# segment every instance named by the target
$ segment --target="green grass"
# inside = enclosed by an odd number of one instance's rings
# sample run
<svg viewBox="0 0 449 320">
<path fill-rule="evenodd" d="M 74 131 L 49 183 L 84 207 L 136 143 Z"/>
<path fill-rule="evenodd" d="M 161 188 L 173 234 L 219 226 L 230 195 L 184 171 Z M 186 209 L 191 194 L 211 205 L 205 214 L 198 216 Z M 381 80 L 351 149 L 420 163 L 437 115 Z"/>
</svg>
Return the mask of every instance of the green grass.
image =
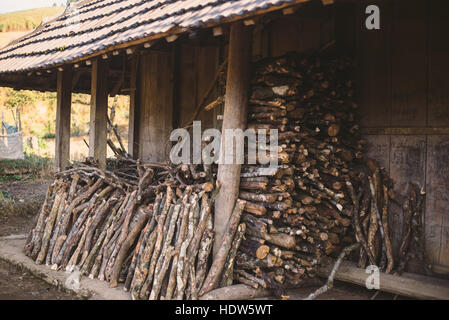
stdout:
<svg viewBox="0 0 449 320">
<path fill-rule="evenodd" d="M 0 14 L 0 32 L 26 31 L 31 30 L 35 28 L 40 25 L 41 21 L 46 17 L 52 17 L 63 12 L 64 7 L 50 7 L 48 8 L 43 8 L 20 11 L 9 13 L 4 14 Z"/>
<path fill-rule="evenodd" d="M 44 176 L 48 174 L 50 170 L 51 164 L 51 160 L 47 158 L 35 155 L 31 155 L 25 154 L 25 159 L 11 160 L 0 160 L 0 182 L 22 181 L 24 180 L 33 179 L 40 176 Z"/>
</svg>

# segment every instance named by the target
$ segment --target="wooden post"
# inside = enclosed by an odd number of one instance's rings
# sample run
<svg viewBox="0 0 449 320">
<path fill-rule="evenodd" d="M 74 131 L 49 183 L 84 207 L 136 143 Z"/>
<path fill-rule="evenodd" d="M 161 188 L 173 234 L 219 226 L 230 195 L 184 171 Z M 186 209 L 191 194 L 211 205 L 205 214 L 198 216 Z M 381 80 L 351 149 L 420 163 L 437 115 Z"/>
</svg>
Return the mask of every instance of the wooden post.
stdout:
<svg viewBox="0 0 449 320">
<path fill-rule="evenodd" d="M 102 59 L 97 59 L 92 62 L 91 102 L 90 117 L 89 156 L 97 160 L 100 168 L 105 170 L 106 166 L 107 146 L 107 122 L 108 100 L 108 62 Z"/>
<path fill-rule="evenodd" d="M 140 109 L 139 92 L 137 92 L 138 82 L 139 59 L 139 55 L 134 55 L 131 62 L 130 96 L 129 120 L 128 143 L 128 153 L 135 159 L 139 159 L 139 129 L 140 131 L 139 123 Z"/>
<path fill-rule="evenodd" d="M 226 129 L 239 129 L 246 130 L 247 120 L 247 107 L 250 66 L 249 61 L 250 59 L 251 27 L 245 27 L 240 21 L 231 26 L 229 45 L 228 64 L 226 94 L 222 130 L 222 137 L 221 144 L 223 149 L 225 145 L 225 137 L 224 133 Z M 217 180 L 221 187 L 215 203 L 215 228 L 216 234 L 214 244 L 214 255 L 215 257 L 223 239 L 224 233 L 235 204 L 239 191 L 241 164 L 219 164 Z"/>
<path fill-rule="evenodd" d="M 174 56 L 172 51 L 168 52 L 161 52 L 151 52 L 140 57 L 140 65 L 139 70 L 140 74 L 138 88 L 140 107 L 139 119 L 140 123 L 139 156 L 144 162 L 162 162 L 167 161 L 171 147 L 169 139 L 173 129 L 174 67 Z"/>
<path fill-rule="evenodd" d="M 56 122 L 55 157 L 55 170 L 58 171 L 64 170 L 65 167 L 69 165 L 70 159 L 70 140 L 71 118 L 71 106 L 72 80 L 73 70 L 71 65 L 65 67 L 63 71 L 58 71 L 57 76 L 57 99 Z"/>
</svg>

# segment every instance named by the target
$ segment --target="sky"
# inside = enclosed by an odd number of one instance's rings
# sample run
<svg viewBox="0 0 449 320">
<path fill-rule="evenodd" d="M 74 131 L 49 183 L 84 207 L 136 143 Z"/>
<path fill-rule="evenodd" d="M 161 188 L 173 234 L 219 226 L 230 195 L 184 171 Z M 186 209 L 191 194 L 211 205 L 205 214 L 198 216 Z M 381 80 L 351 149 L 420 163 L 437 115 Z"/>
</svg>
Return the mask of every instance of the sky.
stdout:
<svg viewBox="0 0 449 320">
<path fill-rule="evenodd" d="M 58 5 L 65 5 L 66 1 L 64 0 L 0 0 L 0 14 L 10 12 L 31 9 L 45 7 L 50 7 L 55 3 Z"/>
</svg>

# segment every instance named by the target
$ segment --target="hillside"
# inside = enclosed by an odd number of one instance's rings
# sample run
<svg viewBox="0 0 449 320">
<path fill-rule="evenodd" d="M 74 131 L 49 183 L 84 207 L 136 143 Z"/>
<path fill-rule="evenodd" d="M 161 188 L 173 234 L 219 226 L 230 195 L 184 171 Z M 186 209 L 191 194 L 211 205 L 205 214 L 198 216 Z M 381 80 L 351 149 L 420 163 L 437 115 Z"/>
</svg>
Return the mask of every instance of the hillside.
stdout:
<svg viewBox="0 0 449 320">
<path fill-rule="evenodd" d="M 13 40 L 23 36 L 29 32 L 30 31 L 20 31 L 16 32 L 0 32 L 0 49 L 7 45 Z"/>
<path fill-rule="evenodd" d="M 9 13 L 4 14 L 0 14 L 0 33 L 7 32 L 28 31 L 33 29 L 37 27 L 45 17 L 52 17 L 56 15 L 61 13 L 66 8 L 62 7 L 50 7 L 48 8 L 43 8 L 20 11 Z"/>
</svg>

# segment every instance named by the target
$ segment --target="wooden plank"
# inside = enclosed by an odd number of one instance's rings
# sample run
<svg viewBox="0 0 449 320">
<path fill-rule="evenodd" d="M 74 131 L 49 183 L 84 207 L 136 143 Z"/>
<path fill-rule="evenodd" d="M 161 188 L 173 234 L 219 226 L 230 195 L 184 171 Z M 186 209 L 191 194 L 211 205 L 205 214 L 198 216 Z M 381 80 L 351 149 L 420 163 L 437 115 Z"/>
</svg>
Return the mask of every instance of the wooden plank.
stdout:
<svg viewBox="0 0 449 320">
<path fill-rule="evenodd" d="M 177 120 L 181 126 L 187 125 L 190 120 L 198 102 L 197 91 L 196 59 L 198 48 L 193 46 L 186 45 L 182 45 L 180 49 L 181 52 L 179 56 L 180 71 L 179 76 L 179 102 Z"/>
<path fill-rule="evenodd" d="M 258 24 L 254 29 L 253 33 L 252 56 L 252 60 L 255 61 L 265 58 L 269 56 L 270 28 L 262 24 Z"/>
<path fill-rule="evenodd" d="M 247 111 L 248 89 L 250 73 L 250 58 L 251 54 L 250 49 L 252 29 L 240 23 L 236 23 L 231 26 L 229 45 L 229 58 L 227 74 L 227 83 L 222 133 L 227 129 L 240 129 L 245 130 L 247 123 Z M 221 188 L 216 198 L 214 223 L 215 229 L 214 256 L 216 256 L 221 244 L 225 230 L 234 207 L 239 191 L 241 164 L 224 164 L 220 163 L 218 169 L 217 182 Z M 225 147 L 225 134 L 222 135 L 221 145 Z"/>
<path fill-rule="evenodd" d="M 449 281 L 410 273 L 404 273 L 400 276 L 388 274 L 381 272 L 380 271 L 379 276 L 380 291 L 382 291 L 418 299 L 434 299 L 449 300 Z M 335 276 L 335 279 L 359 285 L 365 287 L 366 285 L 366 281 L 370 275 L 363 269 L 356 267 L 355 263 L 347 261 L 343 261 Z M 327 278 L 333 265 L 325 267 L 321 267 L 318 272 L 319 276 Z"/>
<path fill-rule="evenodd" d="M 391 126 L 426 126 L 427 102 L 427 74 L 426 65 L 427 59 L 426 44 L 427 40 L 426 27 L 426 2 L 419 0 L 412 0 L 408 1 L 394 1 L 394 22 L 392 30 L 392 86 L 393 90 L 392 97 L 392 101 Z"/>
<path fill-rule="evenodd" d="M 73 69 L 71 65 L 67 65 L 63 71 L 58 71 L 57 76 L 57 95 L 56 118 L 55 161 L 55 171 L 63 171 L 65 167 L 69 165 L 70 159 L 70 140 L 71 118 L 71 102 Z"/>
<path fill-rule="evenodd" d="M 426 189 L 427 193 L 426 204 L 425 227 L 426 248 L 429 258 L 432 263 L 438 263 L 442 265 L 449 266 L 449 194 L 449 168 L 447 164 L 449 153 L 449 136 L 428 136 L 427 155 L 427 182 Z"/>
<path fill-rule="evenodd" d="M 173 98 L 174 94 L 173 89 L 174 65 L 173 52 L 160 52 L 151 52 L 141 57 L 141 61 L 140 76 L 141 80 L 139 85 L 141 106 L 140 121 L 140 134 L 139 153 L 143 161 L 148 162 L 162 162 L 167 160 L 170 152 L 171 146 L 169 138 L 173 128 Z"/>
<path fill-rule="evenodd" d="M 363 137 L 367 140 L 367 151 L 366 156 L 375 160 L 382 166 L 386 168 L 388 173 L 390 169 L 390 164 L 389 160 L 390 156 L 390 136 L 380 135 L 367 135 Z"/>
<path fill-rule="evenodd" d="M 197 97 L 199 97 L 198 103 L 200 103 L 206 94 L 215 78 L 216 73 L 219 66 L 219 47 L 215 46 L 208 46 L 206 47 L 200 47 L 198 52 L 196 65 L 197 85 Z M 198 120 L 202 121 L 202 129 L 203 131 L 210 128 L 215 128 L 217 123 L 216 116 L 218 114 L 217 110 L 207 111 L 203 109 L 198 116 Z M 206 100 L 204 106 L 213 101 L 218 97 L 218 90 L 215 88 Z"/>
<path fill-rule="evenodd" d="M 429 2 L 429 30 L 429 68 L 428 72 L 429 80 L 429 87 L 428 91 L 429 95 L 429 108 L 428 113 L 430 126 L 449 126 L 449 46 L 448 36 L 449 22 L 447 15 L 449 11 L 449 1 L 445 0 L 433 0 Z"/>
<path fill-rule="evenodd" d="M 360 83 L 360 88 L 358 93 L 360 104 L 360 120 L 361 126 L 370 127 L 387 127 L 390 125 L 391 99 L 391 60 L 390 56 L 391 40 L 391 2 L 387 2 L 380 0 L 372 1 L 362 0 L 357 8 L 358 20 L 359 25 L 357 34 L 359 63 L 358 74 L 358 83 Z M 365 22 L 366 17 L 365 8 L 369 5 L 375 5 L 379 6 L 382 18 L 380 30 L 370 30 L 366 29 Z"/>
<path fill-rule="evenodd" d="M 271 27 L 271 56 L 279 56 L 291 51 L 303 52 L 309 50 L 316 50 L 320 48 L 320 32 L 321 22 L 319 18 L 307 19 L 298 17 L 297 15 L 292 15 L 288 16 L 283 16 L 281 19 L 274 21 Z"/>
<path fill-rule="evenodd" d="M 132 56 L 131 65 L 130 92 L 129 122 L 128 133 L 128 153 L 135 159 L 139 159 L 139 139 L 140 127 L 139 129 L 140 107 L 139 94 L 137 91 L 138 85 L 139 55 Z"/>
<path fill-rule="evenodd" d="M 426 150 L 426 136 L 392 136 L 391 139 L 390 164 L 390 175 L 394 182 L 396 192 L 405 195 L 408 190 L 408 182 L 418 183 L 421 187 L 425 185 Z M 391 230 L 402 230 L 402 209 L 392 203 L 391 226 Z M 394 252 L 398 252 L 400 240 L 402 236 L 400 232 L 392 232 L 392 244 Z"/>
<path fill-rule="evenodd" d="M 108 100 L 108 70 L 109 68 L 108 61 L 100 58 L 93 60 L 92 65 L 91 90 L 90 124 L 89 149 L 89 156 L 97 160 L 100 168 L 104 169 L 106 168 L 107 146 L 107 122 Z"/>
<path fill-rule="evenodd" d="M 358 18 L 356 21 L 357 12 L 356 14 L 356 5 L 353 3 L 338 3 L 335 8 L 335 33 L 337 46 L 341 52 L 350 52 L 354 53 L 356 49 L 356 37 L 357 23 L 360 23 Z"/>
<path fill-rule="evenodd" d="M 198 299 L 201 300 L 246 300 L 267 297 L 270 295 L 270 290 L 261 288 L 255 289 L 249 286 L 242 284 L 235 285 L 219 288 L 211 291 L 205 294 Z"/>
<path fill-rule="evenodd" d="M 371 135 L 449 135 L 449 127 L 386 127 L 388 128 L 382 127 L 362 127 L 360 131 L 362 134 Z"/>
</svg>

